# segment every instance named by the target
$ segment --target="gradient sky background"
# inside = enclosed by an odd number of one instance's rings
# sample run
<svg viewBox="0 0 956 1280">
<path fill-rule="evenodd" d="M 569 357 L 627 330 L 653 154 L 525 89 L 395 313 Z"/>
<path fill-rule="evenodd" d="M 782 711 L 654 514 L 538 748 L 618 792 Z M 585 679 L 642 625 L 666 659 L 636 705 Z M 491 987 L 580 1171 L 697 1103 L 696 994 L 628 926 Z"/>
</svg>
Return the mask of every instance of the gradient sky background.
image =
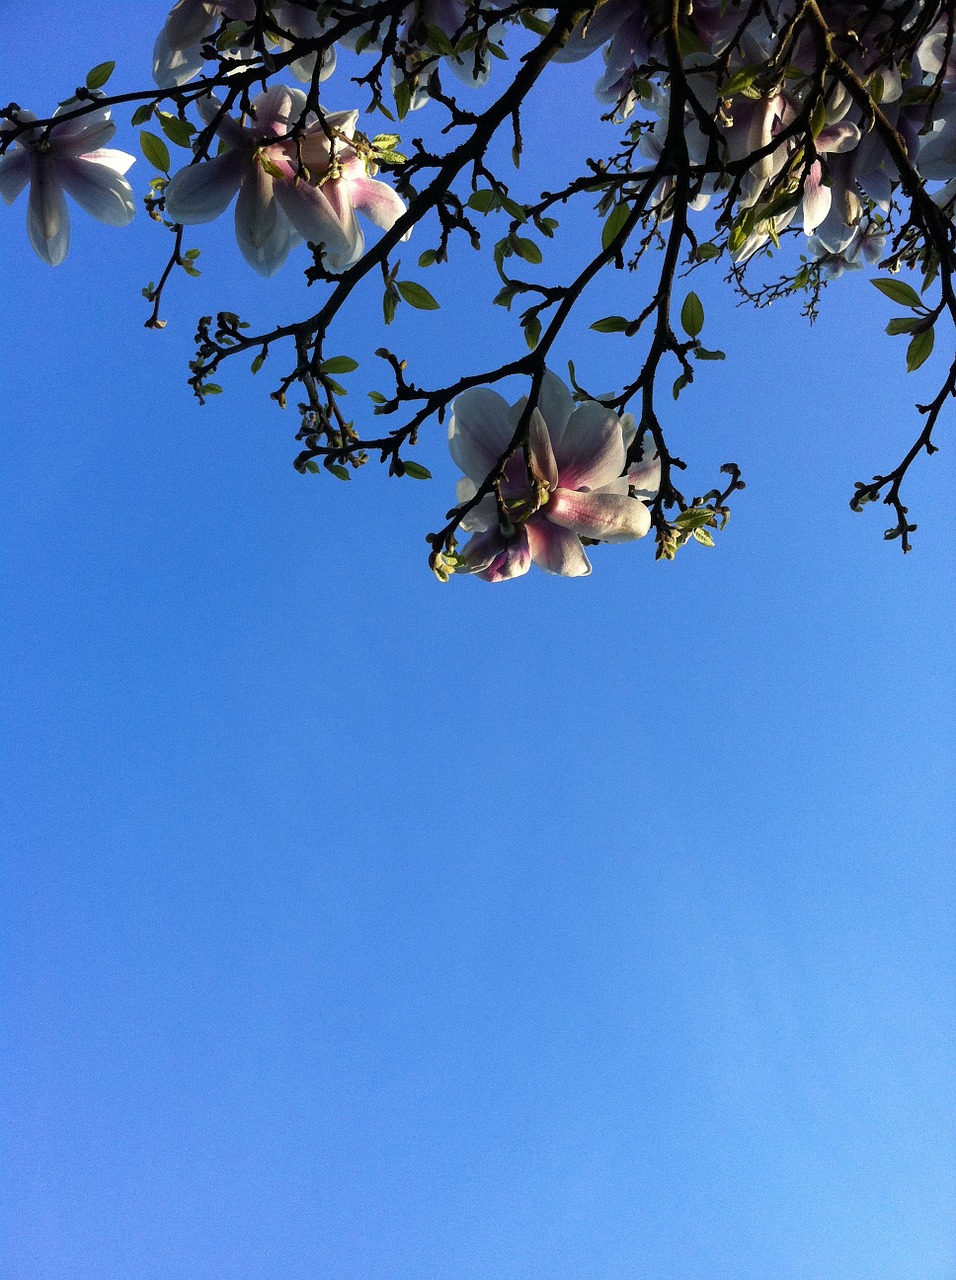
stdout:
<svg viewBox="0 0 956 1280">
<path fill-rule="evenodd" d="M 455 473 L 438 426 L 424 432 L 419 455 L 434 481 L 389 481 L 372 465 L 349 485 L 292 471 L 294 422 L 266 400 L 270 374 L 226 373 L 226 394 L 199 410 L 184 383 L 195 316 L 225 306 L 266 325 L 311 305 L 295 263 L 266 283 L 241 263 L 227 218 L 190 236 L 203 250 L 201 281 L 175 280 L 164 333 L 146 333 L 140 287 L 158 274 L 167 239 L 143 214 L 123 233 L 76 216 L 69 262 L 52 271 L 28 249 L 23 200 L 0 216 L 5 419 L 3 476 L 5 937 L 5 1280 L 949 1280 L 956 1275 L 952 551 L 956 530 L 951 411 L 941 454 L 914 467 L 908 494 L 920 528 L 910 557 L 883 543 L 884 512 L 849 513 L 851 486 L 901 456 L 948 347 L 916 375 L 903 375 L 903 346 L 881 334 L 893 307 L 859 278 L 834 288 L 813 331 L 788 307 L 739 311 L 701 274 L 709 343 L 727 351 L 665 415 L 699 493 L 725 460 L 738 460 L 749 483 L 718 546 L 655 565 L 651 543 L 596 549 L 591 579 L 438 584 L 426 570 L 424 537 L 450 505 Z M 45 114 L 99 60 L 118 58 L 115 89 L 143 85 L 163 4 L 5 4 L 8 71 L 0 96 Z M 413 267 L 430 235 L 417 231 L 405 266 L 443 301 L 440 313 L 401 313 L 387 336 L 425 383 L 503 358 L 522 342 L 512 320 L 489 307 L 492 277 L 462 244 L 445 273 Z M 554 77 L 527 115 L 528 140 L 547 135 L 549 152 L 527 160 L 514 191 L 530 198 L 570 170 L 599 134 L 593 64 Z M 613 276 L 584 301 L 558 355 L 597 391 L 620 384 L 633 358 L 624 338 L 587 332 L 598 315 L 633 310 L 641 278 Z M 333 344 L 362 360 L 353 395 L 383 384 L 370 351 L 384 340 L 372 292 Z M 560 279 L 599 234 L 585 211 L 550 260 Z M 328 105 L 354 105 L 343 77 Z"/>
</svg>

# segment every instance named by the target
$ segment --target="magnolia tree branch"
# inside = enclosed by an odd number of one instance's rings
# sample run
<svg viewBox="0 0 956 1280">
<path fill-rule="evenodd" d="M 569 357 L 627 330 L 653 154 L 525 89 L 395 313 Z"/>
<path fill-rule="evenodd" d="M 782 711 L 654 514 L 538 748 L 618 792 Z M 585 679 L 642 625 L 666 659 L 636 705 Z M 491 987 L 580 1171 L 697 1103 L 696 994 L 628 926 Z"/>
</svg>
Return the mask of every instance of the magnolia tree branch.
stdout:
<svg viewBox="0 0 956 1280">
<path fill-rule="evenodd" d="M 239 247 L 254 270 L 272 275 L 301 240 L 312 250 L 304 279 L 326 293 L 310 314 L 255 332 L 234 312 L 200 317 L 189 381 L 200 401 L 223 390 L 215 380 L 237 355 L 252 359 L 253 373 L 287 344 L 292 358 L 269 394 L 282 406 L 299 393 L 296 469 L 347 478 L 376 454 L 393 475 L 429 476 L 410 454 L 429 421 L 449 422 L 452 455 L 466 473 L 458 502 L 428 539 L 434 572 L 471 571 L 493 582 L 522 574 L 531 562 L 569 576 L 590 571 L 582 546 L 655 534 L 658 558 L 671 559 L 690 539 L 710 546 L 743 482 L 736 462 L 722 468 L 729 479 L 688 501 L 674 481 L 687 464 L 668 446 L 659 405 L 662 378 L 677 401 L 706 361 L 724 358 L 701 342 L 705 311 L 695 291 L 678 296 L 678 280 L 722 260 L 729 285 L 754 305 L 797 294 L 812 321 L 826 285 L 845 271 L 877 266 L 876 287 L 905 310 L 887 328 L 908 338 L 906 368 L 914 371 L 931 356 L 937 321 L 956 326 L 956 69 L 953 8 L 942 0 L 898 0 L 883 7 L 836 0 L 685 0 L 640 5 L 630 0 L 568 0 L 546 7 L 510 0 L 180 0 L 167 19 L 153 54 L 157 87 L 107 94 L 112 63 L 99 64 L 53 115 L 39 117 L 14 102 L 0 110 L 0 195 L 10 203 L 31 183 L 27 224 L 33 249 L 54 266 L 65 257 L 69 238 L 64 192 L 101 220 L 121 226 L 135 207 L 125 173 L 133 157 L 103 148 L 115 130 L 112 113 L 130 110 L 144 157 L 156 171 L 145 197 L 148 215 L 172 231 L 172 247 L 156 282 L 147 285 L 148 327 L 159 328 L 176 273 L 199 274 L 188 228 L 221 215 L 235 197 Z M 383 322 L 390 325 L 400 303 L 429 310 L 439 305 L 422 284 L 400 276 L 399 245 L 416 227 L 435 231 L 418 264 L 447 266 L 453 237 L 484 252 L 488 219 L 504 213 L 510 223 L 490 252 L 502 284 L 493 304 L 517 312 L 520 349 L 483 370 L 464 369 L 438 387 L 418 385 L 406 357 L 378 348 L 394 386 L 372 394 L 374 418 L 402 415 L 402 424 L 385 434 L 347 416 L 338 379 L 358 367 L 353 357 L 325 354 L 360 286 L 381 277 Z M 511 131 L 514 157 L 540 140 L 523 136 L 522 110 L 545 74 L 560 76 L 564 62 L 588 59 L 604 69 L 595 90 L 605 105 L 584 170 L 559 189 L 528 198 L 493 158 L 503 126 Z M 570 391 L 549 366 L 559 338 L 574 331 L 576 304 L 605 273 L 640 265 L 640 284 L 630 316 L 606 316 L 590 327 L 636 340 L 618 392 L 599 401 L 582 388 L 572 363 Z M 923 427 L 895 469 L 856 486 L 854 510 L 880 499 L 897 517 L 887 536 L 912 545 L 902 483 L 918 456 L 935 452 L 944 409 L 956 391 L 956 363 L 950 363 L 934 398 L 919 406 Z M 327 78 L 339 87 L 349 57 L 368 110 L 406 124 L 412 111 L 438 122 L 403 154 L 398 133 L 367 136 L 357 129 L 357 112 L 329 112 L 323 103 Z M 560 238 L 564 208 L 596 201 L 601 242 L 558 281 L 526 274 Z M 491 389 L 515 375 L 527 380 L 527 398 L 512 408 Z M 758 264 L 779 254 L 786 265 L 770 282 L 751 282 Z M 465 96 L 488 80 L 494 95 L 475 109 Z M 371 219 L 379 233 L 367 246 L 355 214 Z M 519 64 L 503 86 L 508 49 Z"/>
</svg>

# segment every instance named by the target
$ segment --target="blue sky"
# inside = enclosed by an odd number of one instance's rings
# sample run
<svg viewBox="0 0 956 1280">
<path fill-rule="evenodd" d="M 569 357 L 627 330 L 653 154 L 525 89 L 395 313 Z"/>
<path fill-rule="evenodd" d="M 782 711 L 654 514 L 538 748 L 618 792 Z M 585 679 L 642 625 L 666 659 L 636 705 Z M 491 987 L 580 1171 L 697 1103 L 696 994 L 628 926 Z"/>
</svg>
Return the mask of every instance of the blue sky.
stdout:
<svg viewBox="0 0 956 1280">
<path fill-rule="evenodd" d="M 705 277 L 706 341 L 727 351 L 665 415 L 699 493 L 731 457 L 749 481 L 717 546 L 655 565 L 650 544 L 596 548 L 591 579 L 438 585 L 426 570 L 424 536 L 449 506 L 455 477 L 440 427 L 424 431 L 419 454 L 433 482 L 389 481 L 371 466 L 349 485 L 292 471 L 294 425 L 266 399 L 268 374 L 225 376 L 225 395 L 197 409 L 183 381 L 195 316 L 224 305 L 264 324 L 311 304 L 292 261 L 272 283 L 252 275 L 231 245 L 229 220 L 196 231 L 203 279 L 175 282 L 162 334 L 144 332 L 140 287 L 159 272 L 164 234 L 142 215 L 123 233 L 75 217 L 71 258 L 53 271 L 30 253 L 22 203 L 2 212 L 5 421 L 3 469 L 5 956 L 5 1280 L 723 1280 L 941 1280 L 954 1275 L 954 1030 L 952 446 L 913 469 L 910 506 L 920 526 L 910 557 L 883 543 L 881 512 L 849 513 L 851 486 L 902 454 L 939 362 L 905 378 L 901 346 L 881 333 L 892 308 L 864 280 L 843 280 L 810 331 L 791 307 L 740 311 Z M 492 279 L 463 247 L 444 274 L 412 266 L 429 237 L 421 230 L 405 265 L 443 301 L 441 313 L 409 312 L 383 336 L 375 296 L 355 304 L 339 345 L 361 360 L 354 395 L 381 384 L 371 351 L 387 339 L 427 382 L 505 356 L 522 341 L 509 317 L 486 306 Z M 5 93 L 42 114 L 104 57 L 118 58 L 117 88 L 140 83 L 162 6 L 88 5 L 74 33 L 11 70 Z M 597 391 L 620 384 L 632 355 L 624 338 L 589 334 L 590 320 L 625 308 L 647 277 L 606 280 L 559 351 Z M 571 166 L 599 129 L 583 70 L 549 155 L 525 163 L 517 190 L 530 198 Z M 36 8 L 16 0 L 6 9 L 11 50 L 35 40 Z M 592 224 L 572 218 L 552 261 L 560 278 Z M 552 124 L 559 77 L 527 122 L 528 140 Z M 54 3 L 44 25 L 72 33 L 77 7 Z"/>
</svg>

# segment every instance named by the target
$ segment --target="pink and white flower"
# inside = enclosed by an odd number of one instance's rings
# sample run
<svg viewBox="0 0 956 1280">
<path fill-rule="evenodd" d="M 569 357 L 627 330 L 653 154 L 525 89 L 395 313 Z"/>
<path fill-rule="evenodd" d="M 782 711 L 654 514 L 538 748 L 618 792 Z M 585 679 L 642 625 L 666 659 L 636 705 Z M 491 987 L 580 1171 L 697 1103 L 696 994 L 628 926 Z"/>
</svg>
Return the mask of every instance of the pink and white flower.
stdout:
<svg viewBox="0 0 956 1280">
<path fill-rule="evenodd" d="M 461 553 L 465 570 L 493 583 L 526 574 L 532 562 L 552 574 L 583 577 L 592 571 L 580 539 L 619 543 L 643 537 L 650 530 L 650 513 L 642 498 L 652 498 L 659 487 L 660 469 L 656 457 L 625 474 L 626 436 L 634 438 L 632 415 L 621 418 L 594 400 L 575 405 L 570 392 L 555 375 L 545 372 L 537 405 L 530 415 L 528 455 L 520 448 L 507 464 L 501 482 L 502 507 L 493 495 L 486 495 L 461 522 L 463 530 L 475 533 Z M 506 453 L 528 402 L 526 396 L 512 407 L 493 389 L 469 389 L 455 400 L 449 430 L 451 456 L 466 475 L 458 487 L 458 502 L 470 500 Z"/>
<path fill-rule="evenodd" d="M 294 245 L 304 240 L 324 247 L 326 264 L 333 270 L 344 270 L 364 253 L 364 237 L 355 215 L 358 210 L 375 225 L 387 231 L 405 211 L 405 205 L 394 189 L 370 176 L 368 166 L 353 144 L 358 111 L 328 113 L 321 122 L 311 117 L 296 141 L 289 136 L 306 111 L 306 96 L 299 90 L 275 85 L 254 100 L 255 120 L 243 122 L 221 114 L 222 106 L 211 96 L 199 102 L 200 110 L 209 123 L 217 119 L 216 131 L 229 148 L 222 154 L 184 169 L 175 174 L 166 191 L 166 213 L 177 223 L 192 225 L 217 219 L 237 195 L 235 219 L 237 241 L 245 259 L 262 275 L 271 276 L 280 268 Z"/>
<path fill-rule="evenodd" d="M 136 159 L 130 154 L 102 147 L 116 133 L 107 108 L 101 108 L 45 128 L 30 129 L 18 135 L 15 146 L 0 158 L 0 197 L 10 205 L 29 183 L 30 191 L 27 214 L 27 228 L 31 244 L 38 256 L 50 265 L 59 265 L 67 255 L 70 238 L 70 219 L 64 194 L 69 194 L 89 216 L 113 226 L 126 226 L 135 214 L 134 194 L 123 176 Z M 20 111 L 20 120 L 29 123 L 38 119 L 31 112 Z"/>
</svg>

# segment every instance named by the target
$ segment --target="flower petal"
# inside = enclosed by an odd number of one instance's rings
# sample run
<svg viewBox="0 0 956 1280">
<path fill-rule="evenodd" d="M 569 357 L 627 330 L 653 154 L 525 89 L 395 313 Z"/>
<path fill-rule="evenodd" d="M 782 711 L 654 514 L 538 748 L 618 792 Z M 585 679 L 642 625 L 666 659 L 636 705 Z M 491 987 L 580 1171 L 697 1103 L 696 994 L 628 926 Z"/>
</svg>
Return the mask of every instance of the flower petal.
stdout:
<svg viewBox="0 0 956 1280">
<path fill-rule="evenodd" d="M 387 232 L 406 211 L 405 203 L 393 188 L 384 182 L 365 177 L 355 177 L 347 182 L 353 206 L 375 225 Z M 403 238 L 407 239 L 411 233 L 410 229 Z"/>
<path fill-rule="evenodd" d="M 50 151 L 58 158 L 69 156 L 77 156 L 101 147 L 110 141 L 116 132 L 116 126 L 110 119 L 110 109 L 103 107 L 81 116 L 55 124 L 50 130 Z M 58 112 L 69 108 L 58 108 Z"/>
<path fill-rule="evenodd" d="M 274 275 L 284 263 L 292 247 L 299 242 L 299 237 L 279 207 L 275 198 L 273 180 L 259 164 L 251 164 L 243 177 L 236 206 L 235 221 L 237 242 L 246 261 L 260 274 L 267 277 Z"/>
<path fill-rule="evenodd" d="M 467 572 L 474 573 L 487 582 L 499 582 L 527 574 L 531 564 L 531 554 L 527 526 L 520 526 L 512 539 L 505 540 L 497 528 L 475 534 L 466 545 L 462 553 Z"/>
<path fill-rule="evenodd" d="M 351 218 L 344 224 L 325 191 L 339 184 L 330 182 L 320 189 L 301 179 L 291 177 L 274 182 L 275 195 L 283 211 L 300 236 L 308 242 L 324 246 L 328 266 L 333 270 L 341 270 L 355 262 L 364 251 L 364 238 L 349 204 L 344 212 L 351 212 Z"/>
<path fill-rule="evenodd" d="M 488 388 L 471 388 L 459 395 L 453 403 L 449 429 L 449 446 L 452 458 L 465 475 L 479 485 L 483 482 L 510 444 L 514 429 L 509 420 L 509 406 L 500 394 Z"/>
<path fill-rule="evenodd" d="M 610 493 L 581 492 L 560 488 L 552 496 L 543 512 L 545 519 L 578 535 L 608 542 L 625 542 L 645 536 L 650 528 L 650 513 L 644 503 L 637 499 Z"/>
<path fill-rule="evenodd" d="M 538 407 L 545 421 L 553 445 L 555 448 L 561 439 L 574 408 L 574 401 L 571 393 L 562 380 L 547 369 L 544 374 L 538 400 Z"/>
<path fill-rule="evenodd" d="M 132 188 L 122 175 L 109 165 L 78 158 L 60 160 L 57 165 L 57 176 L 64 189 L 88 215 L 108 225 L 117 226 L 127 226 L 135 214 L 135 200 Z"/>
<path fill-rule="evenodd" d="M 587 401 L 574 409 L 559 442 L 554 447 L 561 487 L 569 489 L 598 488 L 619 477 L 624 469 L 625 453 L 620 419 L 612 411 L 595 401 Z"/>
<path fill-rule="evenodd" d="M 68 252 L 70 236 L 69 216 L 63 191 L 56 179 L 54 165 L 50 163 L 48 156 L 41 157 L 35 156 L 34 161 L 27 217 L 28 234 L 32 247 L 41 259 L 54 266 L 59 265 L 65 258 Z"/>
<path fill-rule="evenodd" d="M 533 562 L 545 571 L 562 576 L 588 576 L 591 572 L 591 566 L 578 536 L 570 531 L 551 523 L 546 518 L 529 521 L 526 526 Z"/>
<path fill-rule="evenodd" d="M 18 147 L 7 152 L 0 160 L 0 196 L 6 204 L 11 204 L 21 193 L 30 181 L 31 173 L 30 153 L 26 149 Z"/>
<path fill-rule="evenodd" d="M 173 222 L 186 225 L 195 225 L 213 220 L 222 214 L 238 191 L 243 174 L 249 163 L 238 151 L 229 151 L 210 160 L 188 166 L 175 174 L 165 192 L 166 212 Z"/>
</svg>

